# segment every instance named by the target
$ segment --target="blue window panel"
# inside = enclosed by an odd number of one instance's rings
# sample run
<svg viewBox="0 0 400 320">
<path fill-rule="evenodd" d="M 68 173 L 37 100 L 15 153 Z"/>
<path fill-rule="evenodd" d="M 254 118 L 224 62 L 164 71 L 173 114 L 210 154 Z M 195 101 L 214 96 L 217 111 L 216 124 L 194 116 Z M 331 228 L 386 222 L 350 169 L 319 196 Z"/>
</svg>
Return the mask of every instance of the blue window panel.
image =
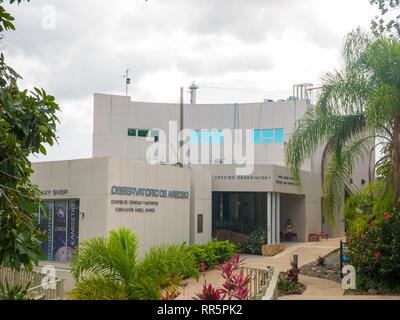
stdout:
<svg viewBox="0 0 400 320">
<path fill-rule="evenodd" d="M 190 144 L 194 145 L 198 145 L 199 143 L 199 131 L 192 131 L 190 135 Z"/>
<path fill-rule="evenodd" d="M 284 143 L 284 130 L 282 129 L 277 129 L 275 132 L 275 143 Z"/>
<path fill-rule="evenodd" d="M 262 140 L 263 144 L 270 144 L 274 143 L 274 130 L 263 130 L 262 133 Z"/>
<path fill-rule="evenodd" d="M 263 130 L 262 133 L 262 137 L 265 138 L 272 138 L 270 139 L 274 138 L 274 130 Z"/>
<path fill-rule="evenodd" d="M 223 138 L 222 131 L 211 131 L 212 139 L 212 144 L 216 144 L 218 145 L 222 144 L 223 140 Z"/>
<path fill-rule="evenodd" d="M 260 144 L 262 143 L 261 139 L 261 135 L 262 131 L 260 130 L 254 130 L 254 144 Z"/>
<path fill-rule="evenodd" d="M 201 131 L 200 134 L 200 143 L 203 144 L 211 144 L 212 142 L 212 136 L 210 132 L 211 131 Z"/>
</svg>

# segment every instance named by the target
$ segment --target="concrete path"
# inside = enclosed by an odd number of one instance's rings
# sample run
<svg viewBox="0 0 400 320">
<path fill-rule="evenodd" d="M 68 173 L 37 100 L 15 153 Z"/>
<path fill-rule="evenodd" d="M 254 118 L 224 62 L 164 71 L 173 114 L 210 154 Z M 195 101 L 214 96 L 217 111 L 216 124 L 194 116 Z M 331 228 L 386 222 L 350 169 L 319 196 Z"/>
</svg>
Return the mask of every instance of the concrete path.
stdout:
<svg viewBox="0 0 400 320">
<path fill-rule="evenodd" d="M 266 257 L 242 254 L 241 256 L 246 259 L 246 264 L 250 266 L 260 266 L 258 267 L 272 266 L 276 268 L 280 271 L 286 271 L 291 268 L 290 262 L 293 255 L 298 255 L 299 259 L 299 266 L 301 266 L 317 260 L 318 256 L 324 256 L 340 247 L 340 240 L 345 240 L 340 238 L 335 238 L 337 239 L 322 240 L 318 242 L 288 242 L 284 243 L 285 247 L 284 251 L 272 257 Z"/>
<path fill-rule="evenodd" d="M 296 253 L 299 257 L 299 266 L 303 265 L 316 260 L 319 256 L 323 256 L 339 248 L 341 239 L 331 239 L 329 240 L 322 240 L 319 242 L 289 242 L 285 243 L 285 251 L 282 252 L 273 257 L 266 257 L 254 255 L 242 254 L 240 258 L 245 258 L 245 265 L 260 267 L 272 266 L 276 268 L 280 271 L 286 271 L 291 268 L 290 261 L 292 256 Z M 178 300 L 191 300 L 195 295 L 197 293 L 201 292 L 204 282 L 203 276 L 198 282 L 194 279 L 189 279 L 184 282 L 184 286 L 179 288 L 182 292 L 182 293 Z M 211 270 L 206 273 L 207 284 L 212 283 L 214 288 L 220 288 L 223 282 L 220 276 L 220 271 L 216 270 Z"/>
<path fill-rule="evenodd" d="M 292 295 L 280 297 L 279 296 L 278 300 L 400 300 L 400 296 L 382 296 L 360 295 L 343 295 L 343 290 L 340 284 L 336 282 L 332 281 L 309 276 L 299 275 L 299 281 L 307 287 L 306 291 L 301 295 Z"/>
<path fill-rule="evenodd" d="M 246 265 L 262 267 L 272 266 L 276 268 L 280 271 L 286 271 L 291 268 L 290 261 L 292 256 L 296 253 L 299 257 L 299 265 L 300 267 L 316 260 L 319 256 L 324 256 L 340 247 L 340 242 L 341 238 L 336 239 L 322 240 L 319 242 L 293 242 L 285 243 L 285 250 L 274 257 L 266 257 L 244 254 L 240 257 L 245 258 Z M 343 295 L 344 290 L 342 289 L 341 284 L 336 282 L 319 278 L 299 275 L 299 281 L 308 287 L 302 295 L 293 295 L 281 297 L 277 300 L 400 300 L 400 296 L 381 296 L 359 295 Z M 190 300 L 198 293 L 202 290 L 204 279 L 200 277 L 200 280 L 190 279 L 186 280 L 185 287 L 179 288 L 184 292 L 177 300 Z M 212 283 L 214 288 L 219 288 L 222 284 L 219 270 L 211 270 L 206 273 L 207 283 Z"/>
</svg>

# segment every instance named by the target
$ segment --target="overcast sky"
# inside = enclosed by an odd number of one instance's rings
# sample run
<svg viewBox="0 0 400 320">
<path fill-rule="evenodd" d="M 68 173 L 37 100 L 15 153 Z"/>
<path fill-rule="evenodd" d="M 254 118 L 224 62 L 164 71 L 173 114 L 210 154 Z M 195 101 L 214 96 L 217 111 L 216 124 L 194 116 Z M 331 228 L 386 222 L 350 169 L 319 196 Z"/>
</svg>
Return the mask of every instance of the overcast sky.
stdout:
<svg viewBox="0 0 400 320">
<path fill-rule="evenodd" d="M 48 149 L 48 157 L 32 158 L 33 161 L 74 159 L 91 157 L 92 136 L 93 92 L 125 95 L 124 72 L 129 67 L 133 83 L 129 92 L 133 100 L 163 102 L 179 102 L 179 87 L 185 87 L 185 100 L 189 100 L 188 87 L 194 80 L 199 86 L 198 103 L 209 103 L 260 102 L 266 99 L 285 99 L 291 95 L 293 84 L 309 82 L 318 85 L 320 77 L 325 73 L 341 66 L 340 51 L 345 34 L 359 26 L 368 29 L 377 9 L 369 4 L 369 0 L 152 0 L 147 2 L 143 0 L 32 0 L 19 6 L 14 5 L 7 8 L 16 19 L 16 31 L 7 33 L 1 45 L 8 61 L 25 79 L 20 83 L 22 88 L 43 87 L 50 94 L 55 96 L 62 110 L 60 115 L 61 123 L 58 130 L 59 145 Z"/>
</svg>

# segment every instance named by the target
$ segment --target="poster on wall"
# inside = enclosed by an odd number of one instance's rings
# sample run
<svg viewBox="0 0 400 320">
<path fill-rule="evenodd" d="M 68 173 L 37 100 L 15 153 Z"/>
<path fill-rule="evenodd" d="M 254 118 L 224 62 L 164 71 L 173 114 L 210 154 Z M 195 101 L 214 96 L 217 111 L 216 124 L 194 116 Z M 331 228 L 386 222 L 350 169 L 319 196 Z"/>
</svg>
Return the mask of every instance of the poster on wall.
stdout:
<svg viewBox="0 0 400 320">
<path fill-rule="evenodd" d="M 58 262 L 63 262 L 63 263 L 67 262 L 67 254 L 68 256 L 66 239 L 67 231 L 67 201 L 64 200 L 60 201 L 54 201 L 54 213 L 53 217 L 54 221 L 53 234 L 53 261 Z"/>
<path fill-rule="evenodd" d="M 53 241 L 53 202 L 44 202 L 43 205 L 46 209 L 48 212 L 48 217 L 46 214 L 43 210 L 40 209 L 40 213 L 39 220 L 40 230 L 43 235 L 47 236 L 47 240 L 42 243 L 42 251 L 46 257 L 47 261 L 52 261 L 53 259 L 53 251 L 52 247 Z"/>
<path fill-rule="evenodd" d="M 59 200 L 55 201 L 44 201 L 43 204 L 48 212 L 48 217 L 40 208 L 39 221 L 40 229 L 42 234 L 47 236 L 49 238 L 42 243 L 42 251 L 48 261 L 67 263 L 72 261 L 74 250 L 78 247 L 79 239 L 79 200 Z"/>
<path fill-rule="evenodd" d="M 68 255 L 67 253 L 68 262 L 72 261 L 73 257 L 73 253 L 75 249 L 77 249 L 79 241 L 79 200 L 70 200 L 68 203 L 68 210 L 67 233 L 67 249 Z"/>
</svg>

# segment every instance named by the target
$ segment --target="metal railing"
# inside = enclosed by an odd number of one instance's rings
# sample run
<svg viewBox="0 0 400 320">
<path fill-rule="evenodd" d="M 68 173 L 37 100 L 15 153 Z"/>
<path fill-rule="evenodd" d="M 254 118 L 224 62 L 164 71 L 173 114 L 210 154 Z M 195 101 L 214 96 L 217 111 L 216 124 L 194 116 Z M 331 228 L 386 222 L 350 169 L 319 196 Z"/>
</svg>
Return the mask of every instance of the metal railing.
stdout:
<svg viewBox="0 0 400 320">
<path fill-rule="evenodd" d="M 49 276 L 35 271 L 29 271 L 22 269 L 19 272 L 10 268 L 0 266 L 0 281 L 6 290 L 6 284 L 7 282 L 10 288 L 17 286 L 22 286 L 23 290 L 29 285 L 28 292 L 26 298 L 30 299 L 39 300 L 62 300 L 64 291 L 63 284 L 64 280 L 62 279 L 56 278 L 50 282 L 46 281 L 49 278 L 44 278 Z"/>
<path fill-rule="evenodd" d="M 244 266 L 239 270 L 243 271 L 243 277 L 250 275 L 251 280 L 248 286 L 249 292 L 249 300 L 259 300 L 265 293 L 267 289 L 273 274 L 274 270 L 272 267 L 262 268 L 256 267 Z"/>
</svg>

